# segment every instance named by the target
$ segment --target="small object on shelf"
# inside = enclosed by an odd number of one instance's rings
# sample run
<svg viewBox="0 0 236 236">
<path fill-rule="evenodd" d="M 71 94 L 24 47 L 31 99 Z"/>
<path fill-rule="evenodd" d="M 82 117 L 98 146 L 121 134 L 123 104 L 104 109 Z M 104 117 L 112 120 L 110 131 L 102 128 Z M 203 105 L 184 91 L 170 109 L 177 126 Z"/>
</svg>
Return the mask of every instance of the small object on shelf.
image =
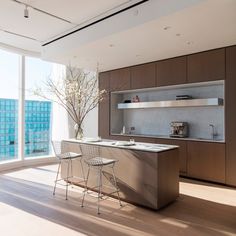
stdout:
<svg viewBox="0 0 236 236">
<path fill-rule="evenodd" d="M 124 103 L 131 103 L 131 100 L 124 100 Z"/>
<path fill-rule="evenodd" d="M 135 131 L 135 127 L 134 126 L 130 127 L 130 129 L 129 134 L 133 134 Z"/>
<path fill-rule="evenodd" d="M 125 134 L 126 130 L 125 126 L 123 126 L 121 133 L 121 134 Z"/>
<path fill-rule="evenodd" d="M 183 100 L 188 99 L 192 99 L 194 98 L 190 95 L 176 95 L 176 100 Z"/>
<path fill-rule="evenodd" d="M 137 94 L 134 98 L 133 96 L 132 102 L 136 103 L 134 102 L 140 102 L 139 96 Z"/>
</svg>

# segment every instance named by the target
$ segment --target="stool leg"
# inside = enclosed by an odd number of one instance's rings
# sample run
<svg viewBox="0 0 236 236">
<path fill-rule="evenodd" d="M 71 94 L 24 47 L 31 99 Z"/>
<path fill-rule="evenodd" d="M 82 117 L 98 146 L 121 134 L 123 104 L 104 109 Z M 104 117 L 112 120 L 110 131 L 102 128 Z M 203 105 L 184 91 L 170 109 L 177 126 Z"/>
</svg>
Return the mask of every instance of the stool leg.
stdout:
<svg viewBox="0 0 236 236">
<path fill-rule="evenodd" d="M 54 186 L 53 195 L 55 195 L 56 187 L 58 179 L 59 171 L 60 171 L 61 161 L 60 161 L 58 165 L 58 168 L 55 182 Z"/>
<path fill-rule="evenodd" d="M 68 184 L 69 174 L 69 170 L 71 159 L 68 161 L 67 172 L 66 183 L 67 181 L 66 188 L 66 200 L 68 200 L 68 188 L 69 182 Z"/>
<path fill-rule="evenodd" d="M 85 182 L 85 177 L 83 165 L 82 160 L 81 158 L 80 162 L 82 173 L 82 175 Z"/>
<path fill-rule="evenodd" d="M 117 184 L 116 177 L 114 171 L 114 166 L 112 166 L 112 172 L 114 181 L 115 187 L 117 191 L 118 198 L 120 206 L 122 206 L 119 194 L 119 190 Z"/>
<path fill-rule="evenodd" d="M 101 196 L 102 184 L 102 167 L 99 167 L 98 170 L 98 193 L 97 208 L 97 214 L 100 214 L 100 200 Z"/>
<path fill-rule="evenodd" d="M 81 206 L 82 208 L 84 206 L 84 202 L 85 194 L 87 193 L 88 189 L 87 185 L 89 177 L 90 171 L 90 166 L 88 166 L 88 170 L 87 175 L 85 182 L 85 189 L 83 195 Z"/>
</svg>

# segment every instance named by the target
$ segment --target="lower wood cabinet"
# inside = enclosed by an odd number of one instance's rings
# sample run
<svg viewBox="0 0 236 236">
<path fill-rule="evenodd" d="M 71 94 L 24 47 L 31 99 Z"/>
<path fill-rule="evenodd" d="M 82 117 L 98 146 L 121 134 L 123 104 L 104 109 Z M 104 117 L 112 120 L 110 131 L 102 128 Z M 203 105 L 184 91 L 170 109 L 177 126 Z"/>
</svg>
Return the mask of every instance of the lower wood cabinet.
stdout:
<svg viewBox="0 0 236 236">
<path fill-rule="evenodd" d="M 187 146 L 187 153 L 188 157 L 187 164 L 187 170 L 188 176 L 204 180 L 207 180 L 221 183 L 225 183 L 225 144 L 221 143 L 210 143 L 206 142 L 188 141 Z"/>
</svg>

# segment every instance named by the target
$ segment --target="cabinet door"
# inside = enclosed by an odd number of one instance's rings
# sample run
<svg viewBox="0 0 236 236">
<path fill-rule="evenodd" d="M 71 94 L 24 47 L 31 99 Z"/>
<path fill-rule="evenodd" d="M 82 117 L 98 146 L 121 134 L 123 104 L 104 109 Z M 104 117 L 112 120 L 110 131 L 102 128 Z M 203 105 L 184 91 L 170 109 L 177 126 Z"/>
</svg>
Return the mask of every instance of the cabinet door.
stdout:
<svg viewBox="0 0 236 236">
<path fill-rule="evenodd" d="M 156 139 L 156 143 L 172 145 L 175 145 L 179 146 L 179 166 L 180 174 L 182 175 L 186 175 L 187 173 L 187 145 L 185 140 L 166 139 L 165 139 Z"/>
<path fill-rule="evenodd" d="M 225 183 L 225 144 L 215 143 L 202 142 L 188 141 L 187 145 L 188 155 L 187 168 L 188 176 L 200 179 L 212 181 L 221 183 Z"/>
<path fill-rule="evenodd" d="M 205 52 L 195 54 L 187 56 L 187 79 L 188 83 L 201 82 L 219 80 L 224 80 L 225 78 L 225 49 L 215 49 L 217 50 L 213 50 Z"/>
<path fill-rule="evenodd" d="M 186 56 L 182 57 L 181 57 L 159 61 L 156 64 L 156 82 L 157 86 L 165 86 L 170 85 L 183 84 L 187 83 L 187 63 Z"/>
<path fill-rule="evenodd" d="M 156 74 L 155 63 L 149 63 L 147 64 L 140 65 L 132 67 L 131 68 L 131 89 L 139 89 L 144 88 L 155 87 L 156 85 Z"/>
<path fill-rule="evenodd" d="M 99 104 L 98 130 L 99 136 L 103 138 L 109 138 L 110 128 L 110 115 L 109 111 L 110 103 L 109 81 L 110 77 L 110 72 L 103 72 L 99 74 L 99 89 L 102 90 L 104 89 L 108 92 L 107 93 L 104 100 L 102 100 Z"/>
<path fill-rule="evenodd" d="M 225 131 L 226 135 L 226 184 L 232 185 L 236 186 L 236 134 L 235 136 L 236 130 L 236 108 L 235 104 L 236 98 L 236 89 L 235 91 L 236 85 L 236 46 L 226 48 L 226 70 L 225 93 L 225 117 L 226 123 L 225 121 L 226 129 Z"/>
<path fill-rule="evenodd" d="M 130 68 L 124 68 L 122 69 L 114 70 L 110 72 L 110 91 L 119 91 L 126 90 L 130 89 Z"/>
</svg>

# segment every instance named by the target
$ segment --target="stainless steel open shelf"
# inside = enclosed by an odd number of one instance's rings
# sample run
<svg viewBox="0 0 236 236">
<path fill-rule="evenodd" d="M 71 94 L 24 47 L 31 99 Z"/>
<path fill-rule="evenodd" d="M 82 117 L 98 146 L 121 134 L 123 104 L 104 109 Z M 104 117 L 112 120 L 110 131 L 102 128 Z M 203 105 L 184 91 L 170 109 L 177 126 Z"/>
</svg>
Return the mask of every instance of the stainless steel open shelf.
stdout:
<svg viewBox="0 0 236 236">
<path fill-rule="evenodd" d="M 223 99 L 221 98 L 207 98 L 203 99 L 196 99 L 180 100 L 160 101 L 141 102 L 131 103 L 119 103 L 118 105 L 118 109 L 131 109 L 158 108 L 177 107 L 191 107 L 210 106 L 222 106 L 223 104 Z"/>
</svg>

